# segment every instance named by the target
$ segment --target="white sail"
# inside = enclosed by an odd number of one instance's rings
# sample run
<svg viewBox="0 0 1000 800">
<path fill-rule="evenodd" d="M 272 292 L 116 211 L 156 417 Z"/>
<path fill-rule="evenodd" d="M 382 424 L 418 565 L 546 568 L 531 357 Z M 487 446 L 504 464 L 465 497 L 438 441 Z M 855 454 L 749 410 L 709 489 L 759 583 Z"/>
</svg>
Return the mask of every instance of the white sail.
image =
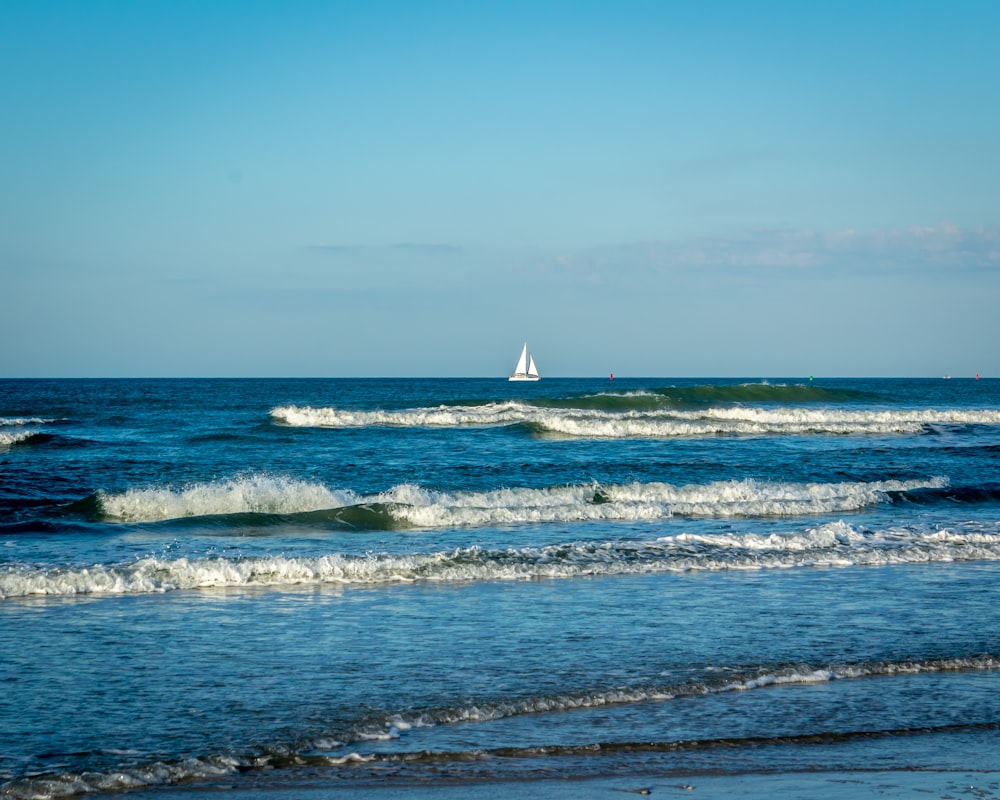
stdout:
<svg viewBox="0 0 1000 800">
<path fill-rule="evenodd" d="M 526 341 L 525 342 L 513 374 L 509 376 L 509 381 L 538 381 L 540 377 L 532 356 L 528 353 Z"/>
<path fill-rule="evenodd" d="M 514 374 L 526 374 L 527 352 L 527 344 L 525 342 L 514 372 Z"/>
</svg>

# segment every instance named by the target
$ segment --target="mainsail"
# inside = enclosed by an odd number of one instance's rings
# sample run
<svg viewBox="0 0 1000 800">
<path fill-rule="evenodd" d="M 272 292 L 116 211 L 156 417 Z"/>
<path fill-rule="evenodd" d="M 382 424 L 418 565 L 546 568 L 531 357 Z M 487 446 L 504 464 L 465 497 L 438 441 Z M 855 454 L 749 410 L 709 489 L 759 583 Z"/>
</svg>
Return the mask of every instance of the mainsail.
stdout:
<svg viewBox="0 0 1000 800">
<path fill-rule="evenodd" d="M 525 342 L 513 374 L 509 375 L 509 381 L 538 381 L 540 377 L 532 355 L 528 353 L 526 341 Z"/>
</svg>

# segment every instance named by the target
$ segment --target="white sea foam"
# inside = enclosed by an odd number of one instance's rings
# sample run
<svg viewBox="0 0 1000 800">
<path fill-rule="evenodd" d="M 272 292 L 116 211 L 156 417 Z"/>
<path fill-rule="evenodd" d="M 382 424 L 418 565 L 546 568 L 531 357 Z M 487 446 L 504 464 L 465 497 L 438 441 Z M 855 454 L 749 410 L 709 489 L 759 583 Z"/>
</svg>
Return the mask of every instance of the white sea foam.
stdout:
<svg viewBox="0 0 1000 800">
<path fill-rule="evenodd" d="M 247 513 L 287 514 L 341 507 L 358 502 L 357 496 L 348 491 L 333 492 L 320 484 L 264 475 L 253 475 L 226 481 L 196 484 L 177 489 L 168 487 L 132 489 L 122 493 L 97 492 L 97 499 L 102 512 L 110 519 L 133 522 L 146 522 L 187 517 Z"/>
<path fill-rule="evenodd" d="M 838 435 L 883 435 L 919 433 L 934 425 L 1000 425 L 1000 410 L 851 410 L 836 408 L 765 408 L 743 405 L 696 410 L 616 411 L 569 408 L 545 408 L 517 402 L 472 406 L 445 406 L 395 411 L 368 411 L 292 406 L 277 407 L 269 413 L 276 422 L 292 426 L 338 428 L 375 426 L 422 427 L 496 426 L 526 423 L 552 434 L 583 438 L 664 438 L 718 436 L 798 435 L 811 434 Z"/>
<path fill-rule="evenodd" d="M 48 424 L 58 421 L 55 419 L 32 417 L 0 417 L 0 426 L 12 426 L 33 425 Z"/>
<path fill-rule="evenodd" d="M 223 756 L 205 759 L 191 758 L 172 763 L 157 762 L 141 766 L 127 766 L 112 772 L 87 772 L 82 774 L 56 773 L 42 777 L 24 778 L 0 785 L 0 795 L 18 800 L 42 800 L 88 794 L 132 790 L 153 786 L 168 785 L 197 780 L 207 780 L 235 773 L 242 764 L 238 760 Z"/>
<path fill-rule="evenodd" d="M 744 692 L 776 686 L 817 684 L 840 680 L 909 674 L 955 671 L 984 671 L 1000 669 L 1000 660 L 991 654 L 966 658 L 890 662 L 878 661 L 844 665 L 811 667 L 807 665 L 760 671 L 731 681 L 701 681 L 694 683 L 657 686 L 646 686 L 589 693 L 540 696 L 502 702 L 481 703 L 424 713 L 408 718 L 411 725 L 427 726 L 468 722 L 482 722 L 517 716 L 648 702 L 662 702 L 684 697 Z M 361 740 L 391 738 L 391 731 L 399 727 L 400 717 L 394 716 L 391 721 L 355 732 L 354 738 Z"/>
<path fill-rule="evenodd" d="M 396 411 L 354 411 L 329 407 L 318 408 L 294 406 L 285 406 L 272 409 L 270 415 L 277 422 L 296 427 L 317 427 L 344 428 L 378 426 L 393 427 L 444 427 L 505 425 L 524 421 L 529 407 L 515 402 L 503 403 L 492 403 L 479 406 L 442 406 Z"/>
<path fill-rule="evenodd" d="M 666 483 L 635 483 L 619 485 L 578 485 L 539 489 L 523 488 L 461 493 L 432 492 L 413 486 L 398 487 L 376 499 L 389 503 L 391 515 L 416 527 L 480 526 L 501 524 L 606 520 L 637 521 L 681 516 L 690 517 L 793 516 L 806 514 L 847 512 L 886 502 L 889 492 L 901 492 L 922 488 L 941 488 L 948 485 L 944 478 L 922 481 L 847 482 L 834 484 L 812 483 L 773 483 L 750 480 L 714 482 L 702 485 L 677 486 Z"/>
<path fill-rule="evenodd" d="M 0 430 L 0 448 L 6 448 L 27 440 L 33 436 L 38 432 L 33 430 L 9 431 L 4 431 Z"/>
<path fill-rule="evenodd" d="M 248 513 L 289 514 L 341 508 L 361 504 L 384 504 L 387 514 L 398 523 L 417 528 L 435 528 L 577 521 L 619 520 L 624 521 L 653 520 L 679 516 L 716 517 L 775 516 L 849 512 L 888 501 L 888 493 L 948 486 L 944 477 L 917 481 L 844 482 L 831 484 L 743 481 L 721 481 L 700 485 L 677 486 L 659 482 L 612 485 L 585 484 L 539 488 L 517 487 L 474 492 L 443 492 L 405 483 L 381 493 L 361 496 L 350 490 L 332 490 L 322 485 L 279 476 L 253 475 L 231 480 L 197 484 L 181 488 L 159 487 L 132 489 L 122 493 L 97 492 L 101 512 L 109 519 L 128 522 L 150 522 L 187 517 Z"/>
<path fill-rule="evenodd" d="M 544 695 L 505 701 L 474 702 L 449 708 L 386 715 L 381 721 L 373 721 L 346 734 L 343 738 L 356 743 L 396 739 L 409 728 L 489 721 L 534 714 L 652 702 L 669 702 L 677 698 L 742 692 L 782 685 L 810 684 L 904 674 L 958 671 L 990 671 L 1000 669 L 1000 660 L 990 654 L 969 658 L 890 662 L 861 662 L 856 664 L 766 669 L 729 682 L 700 682 L 659 686 L 653 685 L 603 691 Z M 8 781 L 0 787 L 0 793 L 14 800 L 45 800 L 86 794 L 115 792 L 217 779 L 251 768 L 265 768 L 275 760 L 274 754 L 236 756 L 227 754 L 140 765 L 128 764 L 107 772 L 57 773 Z M 399 753 L 349 753 L 323 756 L 309 755 L 313 762 L 334 766 L 396 760 Z M 295 753 L 282 744 L 274 748 L 285 757 L 299 762 L 304 751 L 329 750 L 344 746 L 344 741 L 323 737 L 301 743 L 301 750 Z M 676 743 L 668 740 L 660 744 L 670 750 Z M 462 759 L 463 752 L 452 753 L 453 758 Z"/>
<path fill-rule="evenodd" d="M 0 449 L 5 449 L 30 439 L 41 431 L 36 427 L 25 428 L 25 426 L 40 426 L 59 421 L 55 419 L 36 417 L 0 417 L 0 428 L 7 428 L 7 430 L 0 429 Z"/>
<path fill-rule="evenodd" d="M 267 587 L 297 585 L 382 585 L 398 583 L 495 581 L 674 572 L 840 567 L 1000 559 L 1000 528 L 977 522 L 945 529 L 891 528 L 872 532 L 839 521 L 796 532 L 767 535 L 752 533 L 696 534 L 686 533 L 650 541 L 615 541 L 555 544 L 544 547 L 487 549 L 475 546 L 445 551 L 397 555 L 383 554 L 349 555 L 334 553 L 318 557 L 179 558 L 175 560 L 151 557 L 133 562 L 76 569 L 42 569 L 26 564 L 9 564 L 0 576 L 0 599 L 35 595 L 140 594 L 223 587 Z"/>
</svg>

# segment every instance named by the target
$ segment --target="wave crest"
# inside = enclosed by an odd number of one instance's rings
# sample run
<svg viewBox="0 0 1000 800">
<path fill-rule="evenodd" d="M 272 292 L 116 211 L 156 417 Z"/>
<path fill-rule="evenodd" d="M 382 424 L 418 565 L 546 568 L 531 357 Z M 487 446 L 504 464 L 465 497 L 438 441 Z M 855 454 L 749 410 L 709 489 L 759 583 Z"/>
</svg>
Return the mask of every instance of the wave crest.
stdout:
<svg viewBox="0 0 1000 800">
<path fill-rule="evenodd" d="M 385 585 L 397 583 L 530 580 L 674 572 L 819 568 L 981 560 L 1000 560 L 1000 530 L 980 525 L 935 529 L 893 528 L 871 532 L 840 521 L 793 533 L 764 535 L 752 533 L 682 534 L 652 540 L 561 543 L 542 547 L 491 549 L 475 546 L 446 551 L 394 555 L 385 553 L 360 555 L 333 553 L 317 557 L 182 558 L 173 560 L 151 557 L 123 564 L 73 569 L 42 569 L 29 565 L 9 565 L 0 576 L 0 599 L 38 595 L 71 596 L 81 594 L 146 594 L 188 589 L 306 585 Z"/>
<path fill-rule="evenodd" d="M 16 431 L 4 431 L 0 430 L 0 448 L 9 448 L 18 444 L 26 442 L 40 434 L 36 431 L 32 430 Z"/>
<path fill-rule="evenodd" d="M 526 425 L 540 433 L 578 438 L 685 438 L 717 436 L 803 435 L 883 435 L 920 433 L 935 425 L 1000 425 L 1000 410 L 856 410 L 833 408 L 731 406 L 694 409 L 659 408 L 656 400 L 630 398 L 628 402 L 609 407 L 604 395 L 599 403 L 578 401 L 525 403 L 521 402 L 493 403 L 476 406 L 444 406 L 394 411 L 345 410 L 332 407 L 284 406 L 272 409 L 269 416 L 277 423 L 297 427 L 342 428 L 373 427 L 442 427 Z"/>
<path fill-rule="evenodd" d="M 30 417 L 0 417 L 0 426 L 12 426 L 35 425 L 48 424 L 60 421 L 59 420 L 50 418 Z"/>
<path fill-rule="evenodd" d="M 678 516 L 708 518 L 799 515 L 848 512 L 890 501 L 892 494 L 947 487 L 947 480 L 822 483 L 759 482 L 751 479 L 681 486 L 666 483 L 588 484 L 533 488 L 524 487 L 462 492 L 435 491 L 413 484 L 401 484 L 381 493 L 363 496 L 348 489 L 333 491 L 320 484 L 283 477 L 255 475 L 220 482 L 196 484 L 185 488 L 159 487 L 131 489 L 122 493 L 96 492 L 95 502 L 99 516 L 117 522 L 152 522 L 193 517 L 249 514 L 288 515 L 342 509 L 337 518 L 351 525 L 427 528 L 458 527 L 575 521 L 631 521 L 663 519 Z"/>
<path fill-rule="evenodd" d="M 946 479 L 937 478 L 926 481 L 885 481 L 869 483 L 805 484 L 760 482 L 752 480 L 714 482 L 703 485 L 676 486 L 666 483 L 597 484 L 540 488 L 499 489 L 481 492 L 434 492 L 411 486 L 398 487 L 376 498 L 387 505 L 393 517 L 417 528 L 579 521 L 636 521 L 683 517 L 720 518 L 762 516 L 793 516 L 823 513 L 844 513 L 887 502 L 891 493 L 947 486 Z"/>
<path fill-rule="evenodd" d="M 272 409 L 269 416 L 278 423 L 296 427 L 351 428 L 362 427 L 444 427 L 508 425 L 525 421 L 528 406 L 515 402 L 502 403 L 491 403 L 478 406 L 442 406 L 396 411 L 375 410 L 371 411 L 338 409 L 333 407 L 283 406 Z"/>
<path fill-rule="evenodd" d="M 291 514 L 347 506 L 357 502 L 357 496 L 348 491 L 332 492 L 322 485 L 281 477 L 254 475 L 221 482 L 197 484 L 181 489 L 159 487 L 128 490 L 122 493 L 97 492 L 96 499 L 100 513 L 108 519 L 126 522 L 148 522 L 189 517 L 250 513 L 267 514 Z"/>
</svg>

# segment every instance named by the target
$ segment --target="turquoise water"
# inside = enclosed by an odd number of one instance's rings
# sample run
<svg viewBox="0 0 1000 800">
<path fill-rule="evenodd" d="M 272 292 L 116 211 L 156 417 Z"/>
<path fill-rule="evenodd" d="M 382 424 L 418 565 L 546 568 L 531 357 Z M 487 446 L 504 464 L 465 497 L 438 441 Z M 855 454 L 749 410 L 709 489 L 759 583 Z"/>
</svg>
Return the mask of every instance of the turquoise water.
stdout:
<svg viewBox="0 0 1000 800">
<path fill-rule="evenodd" d="M 0 781 L 4 795 L 27 798 L 161 786 L 370 785 L 614 774 L 863 769 L 998 769 L 1000 713 L 1000 382 L 988 380 L 544 380 L 536 384 L 443 380 L 182 380 L 0 381 Z"/>
</svg>

